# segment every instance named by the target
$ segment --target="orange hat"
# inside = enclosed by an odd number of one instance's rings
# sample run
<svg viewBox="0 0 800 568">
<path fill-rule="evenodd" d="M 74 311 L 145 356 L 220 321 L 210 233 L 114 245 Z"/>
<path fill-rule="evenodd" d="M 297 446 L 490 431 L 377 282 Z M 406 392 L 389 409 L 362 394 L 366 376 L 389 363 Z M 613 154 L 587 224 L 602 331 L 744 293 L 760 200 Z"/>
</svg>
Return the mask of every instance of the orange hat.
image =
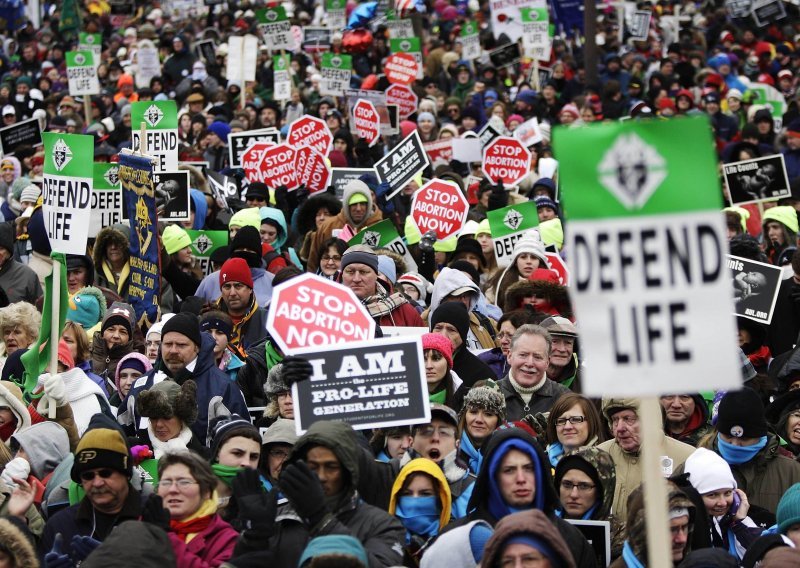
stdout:
<svg viewBox="0 0 800 568">
<path fill-rule="evenodd" d="M 129 85 L 134 86 L 134 79 L 132 75 L 128 74 L 122 74 L 118 79 L 117 84 L 117 88 L 121 88 L 124 85 Z"/>
</svg>

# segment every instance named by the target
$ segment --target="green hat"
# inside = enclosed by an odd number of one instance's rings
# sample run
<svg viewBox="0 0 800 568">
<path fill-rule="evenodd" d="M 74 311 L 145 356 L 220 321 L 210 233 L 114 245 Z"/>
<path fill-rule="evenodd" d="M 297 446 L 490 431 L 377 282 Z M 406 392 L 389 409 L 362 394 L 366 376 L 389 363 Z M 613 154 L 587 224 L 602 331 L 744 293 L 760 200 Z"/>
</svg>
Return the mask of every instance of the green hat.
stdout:
<svg viewBox="0 0 800 568">
<path fill-rule="evenodd" d="M 162 242 L 168 254 L 173 254 L 190 245 L 191 243 L 191 239 L 187 232 L 181 227 L 177 225 L 170 225 L 165 228 L 162 237 Z"/>
<path fill-rule="evenodd" d="M 545 245 L 545 246 L 553 244 L 560 250 L 563 246 L 564 236 L 562 224 L 560 218 L 554 218 L 540 223 L 538 228 L 542 241 Z"/>
<path fill-rule="evenodd" d="M 769 209 L 764 213 L 762 219 L 764 224 L 771 220 L 779 222 L 786 226 L 790 230 L 795 233 L 798 233 L 798 224 L 797 211 L 791 206 L 777 206 Z"/>
<path fill-rule="evenodd" d="M 249 208 L 243 209 L 235 213 L 231 218 L 229 223 L 229 227 L 237 226 L 238 227 L 253 226 L 256 230 L 260 230 L 261 222 L 261 216 L 259 208 L 255 207 L 253 208 Z"/>
<path fill-rule="evenodd" d="M 348 206 L 349 206 L 361 203 L 368 203 L 369 201 L 366 195 L 362 193 L 358 192 L 354 192 L 348 201 Z"/>
<path fill-rule="evenodd" d="M 30 87 L 32 86 L 32 80 L 29 76 L 25 75 L 21 75 L 23 76 L 18 77 L 16 81 L 16 85 L 23 83 Z"/>
<path fill-rule="evenodd" d="M 483 234 L 487 234 L 491 236 L 491 229 L 490 224 L 488 218 L 487 218 L 479 222 L 474 234 L 476 235 Z"/>
</svg>

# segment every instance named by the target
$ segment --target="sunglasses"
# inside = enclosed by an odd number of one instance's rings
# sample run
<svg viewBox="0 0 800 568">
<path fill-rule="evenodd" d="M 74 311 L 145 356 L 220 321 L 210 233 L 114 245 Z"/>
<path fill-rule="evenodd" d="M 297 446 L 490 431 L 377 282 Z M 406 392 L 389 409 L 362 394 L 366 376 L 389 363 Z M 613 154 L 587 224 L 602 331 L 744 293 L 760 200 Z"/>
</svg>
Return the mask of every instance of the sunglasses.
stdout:
<svg viewBox="0 0 800 568">
<path fill-rule="evenodd" d="M 105 468 L 103 469 L 86 471 L 81 473 L 80 477 L 82 481 L 90 481 L 94 480 L 96 476 L 106 479 L 110 478 L 113 474 L 114 470 Z"/>
</svg>

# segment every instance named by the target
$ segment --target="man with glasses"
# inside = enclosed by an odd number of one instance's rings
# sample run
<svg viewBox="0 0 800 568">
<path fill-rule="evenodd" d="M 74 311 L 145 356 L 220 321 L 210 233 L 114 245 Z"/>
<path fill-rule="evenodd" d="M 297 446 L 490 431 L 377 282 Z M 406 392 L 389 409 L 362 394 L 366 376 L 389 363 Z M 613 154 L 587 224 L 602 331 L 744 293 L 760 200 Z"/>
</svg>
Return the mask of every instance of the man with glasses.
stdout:
<svg viewBox="0 0 800 568">
<path fill-rule="evenodd" d="M 641 448 L 639 412 L 639 399 L 610 398 L 603 399 L 602 412 L 609 424 L 613 438 L 599 445 L 598 448 L 609 453 L 614 461 L 617 477 L 617 481 L 612 509 L 619 518 L 627 518 L 627 503 L 629 494 L 642 483 L 642 466 L 639 452 Z M 665 477 L 674 475 L 693 451 L 693 447 L 662 434 L 659 448 L 662 472 Z"/>
</svg>

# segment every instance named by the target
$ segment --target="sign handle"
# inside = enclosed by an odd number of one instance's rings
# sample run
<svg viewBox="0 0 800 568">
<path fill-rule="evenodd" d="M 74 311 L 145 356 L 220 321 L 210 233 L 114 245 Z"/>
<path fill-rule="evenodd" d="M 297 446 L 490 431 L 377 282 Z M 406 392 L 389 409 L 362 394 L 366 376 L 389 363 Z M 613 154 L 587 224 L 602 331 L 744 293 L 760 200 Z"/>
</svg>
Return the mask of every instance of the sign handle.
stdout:
<svg viewBox="0 0 800 568">
<path fill-rule="evenodd" d="M 58 373 L 58 345 L 60 338 L 60 331 L 58 326 L 60 309 L 60 301 L 61 263 L 57 260 L 53 262 L 53 284 L 52 288 L 53 294 L 51 306 L 50 348 L 50 374 L 54 376 Z M 57 409 L 54 401 L 50 400 L 48 407 L 48 418 L 53 421 L 56 417 L 56 413 Z"/>
<path fill-rule="evenodd" d="M 85 121 L 85 127 L 90 126 L 91 122 L 91 100 L 90 95 L 84 95 L 83 100 L 84 105 Z"/>
<path fill-rule="evenodd" d="M 241 44 L 242 48 L 241 57 L 242 65 L 240 66 L 241 70 L 241 77 L 240 100 L 240 106 L 241 110 L 244 110 L 246 105 L 246 98 L 245 94 L 246 88 L 246 78 L 244 65 L 245 55 L 245 43 L 244 39 Z"/>
<path fill-rule="evenodd" d="M 145 122 L 140 122 L 140 145 L 139 154 L 143 155 L 147 154 L 146 127 Z"/>
<path fill-rule="evenodd" d="M 539 76 L 539 61 L 537 57 L 533 57 L 533 77 L 534 88 L 537 92 L 541 91 L 540 81 Z"/>
<path fill-rule="evenodd" d="M 646 499 L 645 516 L 647 531 L 647 543 L 650 568 L 668 568 L 672 565 L 671 558 L 671 549 L 667 519 L 668 507 L 666 485 L 662 473 L 661 456 L 663 435 L 662 416 L 659 399 L 651 396 L 640 399 L 640 416 L 642 435 L 641 445 L 642 449 L 643 486 Z"/>
</svg>

